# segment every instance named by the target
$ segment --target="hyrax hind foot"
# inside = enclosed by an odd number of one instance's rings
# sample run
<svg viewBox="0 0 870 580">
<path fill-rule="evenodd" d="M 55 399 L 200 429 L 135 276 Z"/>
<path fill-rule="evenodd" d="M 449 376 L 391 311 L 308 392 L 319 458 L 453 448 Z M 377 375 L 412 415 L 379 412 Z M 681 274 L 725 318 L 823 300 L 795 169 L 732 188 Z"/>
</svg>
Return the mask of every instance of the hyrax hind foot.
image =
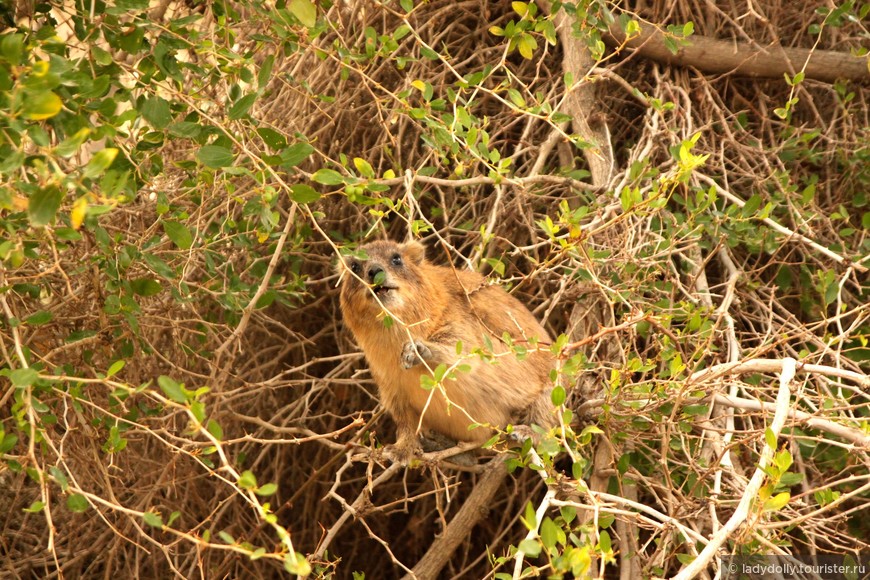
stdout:
<svg viewBox="0 0 870 580">
<path fill-rule="evenodd" d="M 384 457 L 395 463 L 408 467 L 414 459 L 419 459 L 423 452 L 419 442 L 415 439 L 408 441 L 399 441 L 395 444 L 387 445 L 383 450 Z"/>
<path fill-rule="evenodd" d="M 404 369 L 409 369 L 420 364 L 426 360 L 431 360 L 432 356 L 432 352 L 425 344 L 420 341 L 408 341 L 403 347 L 401 357 L 401 364 Z"/>
</svg>

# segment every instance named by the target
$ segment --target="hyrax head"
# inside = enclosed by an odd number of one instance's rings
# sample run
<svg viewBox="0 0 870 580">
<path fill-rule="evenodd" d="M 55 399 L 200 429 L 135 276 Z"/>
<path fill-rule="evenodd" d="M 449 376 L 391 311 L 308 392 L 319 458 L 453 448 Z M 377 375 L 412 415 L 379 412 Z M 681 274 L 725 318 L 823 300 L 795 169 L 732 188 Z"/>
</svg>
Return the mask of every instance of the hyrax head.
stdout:
<svg viewBox="0 0 870 580">
<path fill-rule="evenodd" d="M 425 247 L 417 241 L 401 244 L 390 241 L 376 241 L 361 247 L 354 254 L 344 258 L 343 277 L 341 289 L 341 300 L 344 308 L 352 305 L 357 308 L 377 307 L 378 299 L 385 307 L 401 306 L 406 298 L 410 297 L 420 285 L 418 266 L 425 260 Z"/>
</svg>

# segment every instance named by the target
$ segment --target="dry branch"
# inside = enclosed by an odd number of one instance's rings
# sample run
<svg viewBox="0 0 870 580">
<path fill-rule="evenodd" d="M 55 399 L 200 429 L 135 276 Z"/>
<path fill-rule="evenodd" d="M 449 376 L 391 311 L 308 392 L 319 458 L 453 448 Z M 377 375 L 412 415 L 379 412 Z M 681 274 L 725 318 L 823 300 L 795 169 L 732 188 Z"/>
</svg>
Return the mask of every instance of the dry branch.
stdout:
<svg viewBox="0 0 870 580">
<path fill-rule="evenodd" d="M 730 74 L 767 78 L 782 78 L 785 73 L 792 77 L 803 69 L 807 78 L 828 82 L 844 79 L 866 82 L 870 80 L 870 61 L 867 56 L 860 57 L 830 50 L 794 48 L 773 45 L 757 46 L 743 42 L 720 40 L 695 34 L 688 38 L 689 46 L 681 46 L 675 55 L 665 44 L 666 34 L 653 24 L 644 22 L 639 35 L 628 38 L 617 24 L 611 25 L 607 39 L 612 46 L 627 46 L 641 56 L 663 63 L 696 68 L 704 73 Z"/>
</svg>

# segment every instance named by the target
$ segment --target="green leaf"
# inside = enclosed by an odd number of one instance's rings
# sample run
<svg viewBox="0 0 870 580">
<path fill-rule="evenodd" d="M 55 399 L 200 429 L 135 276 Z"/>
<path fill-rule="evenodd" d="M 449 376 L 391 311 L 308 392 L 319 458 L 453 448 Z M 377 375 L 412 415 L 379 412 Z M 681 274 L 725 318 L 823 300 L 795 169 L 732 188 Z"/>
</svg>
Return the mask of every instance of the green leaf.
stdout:
<svg viewBox="0 0 870 580">
<path fill-rule="evenodd" d="M 20 34 L 4 34 L 0 43 L 0 53 L 10 64 L 15 65 L 20 64 L 23 53 L 24 41 L 24 35 Z"/>
<path fill-rule="evenodd" d="M 226 543 L 231 545 L 235 543 L 235 540 L 232 535 L 224 531 L 219 531 L 218 536 Z"/>
<path fill-rule="evenodd" d="M 148 511 L 143 513 L 143 519 L 146 524 L 152 527 L 162 529 L 163 525 L 162 516 L 158 513 Z"/>
<path fill-rule="evenodd" d="M 106 66 L 110 65 L 113 61 L 112 55 L 104 49 L 97 46 L 90 46 L 91 55 L 96 63 L 102 66 Z"/>
<path fill-rule="evenodd" d="M 302 577 L 306 577 L 311 574 L 311 565 L 303 555 L 297 552 L 286 554 L 284 558 L 284 567 L 287 572 Z"/>
<path fill-rule="evenodd" d="M 255 492 L 258 496 L 266 497 L 275 494 L 278 488 L 277 484 L 273 483 L 268 483 L 256 489 Z"/>
<path fill-rule="evenodd" d="M 231 120 L 237 120 L 247 115 L 256 100 L 258 96 L 256 93 L 251 93 L 240 98 L 231 106 L 228 112 L 228 118 Z"/>
<path fill-rule="evenodd" d="M 559 406 L 563 404 L 566 398 L 566 393 L 565 389 L 561 385 L 557 385 L 553 390 L 551 394 L 551 400 L 554 406 Z"/>
<path fill-rule="evenodd" d="M 167 127 L 172 120 L 172 116 L 169 102 L 161 97 L 155 96 L 143 100 L 140 110 L 142 116 L 155 130 L 162 130 Z"/>
<path fill-rule="evenodd" d="M 791 497 L 789 492 L 782 492 L 764 502 L 763 511 L 778 511 L 787 505 Z"/>
<path fill-rule="evenodd" d="M 524 58 L 529 60 L 533 58 L 535 49 L 537 48 L 537 43 L 534 37 L 528 34 L 522 33 L 517 40 L 517 49 Z"/>
<path fill-rule="evenodd" d="M 56 466 L 51 466 L 49 469 L 51 476 L 58 484 L 64 492 L 68 489 L 69 485 L 68 480 L 65 474 L 61 469 Z"/>
<path fill-rule="evenodd" d="M 34 501 L 28 508 L 24 508 L 23 511 L 30 513 L 38 513 L 42 511 L 44 507 L 44 502 L 40 501 Z"/>
<path fill-rule="evenodd" d="M 73 135 L 66 138 L 55 148 L 55 153 L 63 157 L 69 157 L 76 153 L 81 146 L 91 134 L 91 130 L 88 128 L 82 128 Z"/>
<path fill-rule="evenodd" d="M 753 194 L 746 202 L 743 208 L 742 212 L 744 217 L 750 217 L 754 216 L 760 207 L 762 200 L 761 196 L 757 194 Z"/>
<path fill-rule="evenodd" d="M 321 194 L 306 184 L 295 184 L 291 186 L 290 198 L 296 203 L 305 204 L 311 203 L 320 199 L 321 198 Z"/>
<path fill-rule="evenodd" d="M 146 297 L 156 295 L 162 291 L 162 287 L 160 283 L 154 279 L 145 277 L 133 280 L 130 281 L 130 287 L 134 294 Z"/>
<path fill-rule="evenodd" d="M 524 108 L 526 106 L 526 102 L 519 91 L 513 88 L 509 88 L 507 92 L 509 98 L 514 105 L 520 108 Z"/>
<path fill-rule="evenodd" d="M 312 146 L 304 142 L 299 142 L 289 147 L 280 153 L 279 156 L 281 160 L 281 168 L 289 169 L 298 165 L 308 157 L 314 150 Z"/>
<path fill-rule="evenodd" d="M 771 429 L 767 428 L 765 431 L 765 439 L 767 444 L 770 449 L 775 450 L 777 449 L 777 438 Z"/>
<path fill-rule="evenodd" d="M 62 102 L 59 96 L 50 91 L 42 91 L 28 95 L 24 101 L 23 114 L 24 117 L 31 120 L 43 120 L 56 116 L 62 109 Z"/>
<path fill-rule="evenodd" d="M 524 515 L 521 519 L 522 522 L 525 527 L 530 530 L 533 530 L 537 528 L 537 523 L 535 510 L 530 500 L 526 505 Z"/>
<path fill-rule="evenodd" d="M 257 128 L 257 132 L 267 146 L 274 150 L 278 150 L 287 146 L 287 142 L 286 138 L 275 130 L 265 127 Z M 304 144 L 296 144 L 300 146 Z"/>
<path fill-rule="evenodd" d="M 95 153 L 84 169 L 82 174 L 83 178 L 93 178 L 102 175 L 111 165 L 116 157 L 118 152 L 118 148 L 105 148 Z"/>
<path fill-rule="evenodd" d="M 9 378 L 14 388 L 25 388 L 31 386 L 38 378 L 38 372 L 34 369 L 29 367 L 27 368 L 21 368 L 13 370 L 9 374 Z"/>
<path fill-rule="evenodd" d="M 210 418 L 206 425 L 206 429 L 216 440 L 220 441 L 224 438 L 224 433 L 221 427 L 217 422 Z"/>
<path fill-rule="evenodd" d="M 169 377 L 164 375 L 158 376 L 158 384 L 166 396 L 175 402 L 183 404 L 187 403 L 188 398 L 184 391 L 183 387 L 178 383 Z"/>
<path fill-rule="evenodd" d="M 196 154 L 197 160 L 207 167 L 217 169 L 231 166 L 234 160 L 234 156 L 231 150 L 225 147 L 213 145 L 205 145 Z"/>
<path fill-rule="evenodd" d="M 551 518 L 547 517 L 543 520 L 541 527 L 541 540 L 543 544 L 548 550 L 552 551 L 555 549 L 558 538 L 558 528 Z"/>
<path fill-rule="evenodd" d="M 203 133 L 203 127 L 198 123 L 183 121 L 181 122 L 171 124 L 168 129 L 170 134 L 177 137 L 186 138 L 197 138 Z"/>
<path fill-rule="evenodd" d="M 412 11 L 414 7 L 413 0 L 400 0 L 400 5 L 405 12 L 409 13 Z"/>
<path fill-rule="evenodd" d="M 206 411 L 204 402 L 198 400 L 194 400 L 190 405 L 190 410 L 191 414 L 195 417 L 196 421 L 202 424 L 205 419 Z"/>
<path fill-rule="evenodd" d="M 317 14 L 315 4 L 310 0 L 291 0 L 288 6 L 289 11 L 299 20 L 302 25 L 308 28 L 313 28 L 316 24 L 316 18 Z"/>
<path fill-rule="evenodd" d="M 37 191 L 29 198 L 28 209 L 28 214 L 31 225 L 38 227 L 46 226 L 53 220 L 61 204 L 63 197 L 61 190 L 56 185 L 50 185 Z"/>
<path fill-rule="evenodd" d="M 539 556 L 542 548 L 541 544 L 539 541 L 532 539 L 526 539 L 522 540 L 518 546 L 519 551 L 523 552 L 527 556 L 533 558 Z"/>
<path fill-rule="evenodd" d="M 4 454 L 11 450 L 16 445 L 18 441 L 18 437 L 13 434 L 5 434 L 0 441 L 0 454 Z"/>
<path fill-rule="evenodd" d="M 424 45 L 420 47 L 420 52 L 423 57 L 432 60 L 437 60 L 440 58 L 438 53 L 427 46 Z"/>
<path fill-rule="evenodd" d="M 249 470 L 245 470 L 241 475 L 238 480 L 238 484 L 242 489 L 251 490 L 257 487 L 257 483 L 255 475 Z"/>
<path fill-rule="evenodd" d="M 181 250 L 186 250 L 192 247 L 193 241 L 193 234 L 185 225 L 179 222 L 171 220 L 164 220 L 162 223 L 164 231 L 172 242 Z"/>
<path fill-rule="evenodd" d="M 257 78 L 258 78 L 258 90 L 263 91 L 272 79 L 272 72 L 275 59 L 275 55 L 268 55 L 263 61 L 260 67 Z"/>
<path fill-rule="evenodd" d="M 81 513 L 87 510 L 89 506 L 89 504 L 85 496 L 81 494 L 75 493 L 68 496 L 66 500 L 67 509 L 75 513 Z"/>
<path fill-rule="evenodd" d="M 354 158 L 353 162 L 357 170 L 363 177 L 370 178 L 374 177 L 374 172 L 372 166 L 365 160 L 361 158 Z"/>
<path fill-rule="evenodd" d="M 49 311 L 40 311 L 30 316 L 25 319 L 25 323 L 31 326 L 37 326 L 45 324 L 49 322 L 53 319 L 53 314 Z"/>
<path fill-rule="evenodd" d="M 709 413 L 709 405 L 686 405 L 683 409 L 683 413 L 690 416 L 701 416 L 705 415 Z"/>
<path fill-rule="evenodd" d="M 312 175 L 312 180 L 323 185 L 338 185 L 344 183 L 344 177 L 336 171 L 331 169 L 321 168 Z"/>
<path fill-rule="evenodd" d="M 119 372 L 124 368 L 125 364 L 125 360 L 117 360 L 113 363 L 112 363 L 106 373 L 106 378 L 110 378 Z"/>
</svg>

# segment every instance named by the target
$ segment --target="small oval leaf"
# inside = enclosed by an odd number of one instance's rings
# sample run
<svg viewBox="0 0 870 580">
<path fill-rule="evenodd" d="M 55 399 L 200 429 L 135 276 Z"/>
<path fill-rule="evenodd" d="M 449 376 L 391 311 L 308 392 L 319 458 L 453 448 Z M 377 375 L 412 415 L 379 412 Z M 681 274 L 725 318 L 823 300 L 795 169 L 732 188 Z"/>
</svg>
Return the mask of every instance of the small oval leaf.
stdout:
<svg viewBox="0 0 870 580">
<path fill-rule="evenodd" d="M 316 8 L 314 4 L 311 0 L 291 0 L 288 6 L 289 11 L 299 20 L 302 25 L 308 28 L 314 27 L 316 23 Z"/>
<path fill-rule="evenodd" d="M 71 511 L 75 513 L 81 513 L 87 510 L 89 506 L 87 499 L 81 494 L 76 493 L 68 496 L 66 501 L 67 508 Z"/>
<path fill-rule="evenodd" d="M 33 120 L 44 120 L 55 116 L 62 110 L 62 102 L 59 96 L 50 91 L 42 91 L 37 93 L 28 95 L 24 103 L 23 116 L 28 119 Z"/>
<path fill-rule="evenodd" d="M 204 165 L 211 168 L 218 169 L 231 166 L 234 160 L 234 156 L 231 150 L 225 147 L 213 145 L 206 145 L 199 150 L 196 156 L 199 161 Z"/>
<path fill-rule="evenodd" d="M 54 218 L 62 202 L 63 195 L 59 188 L 53 185 L 37 190 L 30 198 L 28 205 L 28 213 L 31 225 L 41 227 L 49 224 Z"/>
<path fill-rule="evenodd" d="M 186 250 L 192 246 L 193 242 L 193 234 L 185 225 L 179 222 L 170 220 L 164 220 L 162 224 L 165 232 L 169 238 L 179 249 Z"/>
<path fill-rule="evenodd" d="M 294 184 L 291 188 L 290 198 L 296 203 L 305 204 L 311 203 L 320 199 L 321 194 L 308 185 L 302 184 Z"/>
</svg>

